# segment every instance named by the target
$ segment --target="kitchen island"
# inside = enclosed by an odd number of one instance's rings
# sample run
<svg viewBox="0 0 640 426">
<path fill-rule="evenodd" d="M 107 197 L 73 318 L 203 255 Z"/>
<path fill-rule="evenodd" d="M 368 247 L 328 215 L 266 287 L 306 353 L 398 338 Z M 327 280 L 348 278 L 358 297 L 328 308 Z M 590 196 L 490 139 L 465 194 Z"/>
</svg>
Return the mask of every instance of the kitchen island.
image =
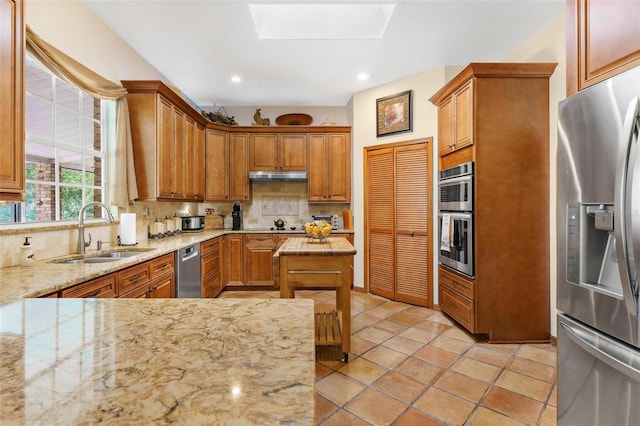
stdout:
<svg viewBox="0 0 640 426">
<path fill-rule="evenodd" d="M 348 363 L 348 355 L 350 348 L 351 325 L 350 301 L 351 279 L 351 263 L 356 251 L 352 244 L 344 238 L 327 238 L 324 243 L 317 240 L 312 241 L 306 238 L 288 238 L 274 255 L 279 264 L 280 274 L 280 298 L 295 298 L 295 288 L 314 288 L 335 289 L 337 316 L 332 314 L 316 316 L 316 345 L 322 344 L 337 345 L 341 346 L 343 354 L 343 361 Z M 331 334 L 340 334 L 335 337 Z"/>
<path fill-rule="evenodd" d="M 0 305 L 0 423 L 17 424 L 67 424 L 108 422 L 112 424 L 152 424 L 165 423 L 188 424 L 288 424 L 311 425 L 315 423 L 315 374 L 313 301 L 307 299 L 23 299 Z"/>
</svg>

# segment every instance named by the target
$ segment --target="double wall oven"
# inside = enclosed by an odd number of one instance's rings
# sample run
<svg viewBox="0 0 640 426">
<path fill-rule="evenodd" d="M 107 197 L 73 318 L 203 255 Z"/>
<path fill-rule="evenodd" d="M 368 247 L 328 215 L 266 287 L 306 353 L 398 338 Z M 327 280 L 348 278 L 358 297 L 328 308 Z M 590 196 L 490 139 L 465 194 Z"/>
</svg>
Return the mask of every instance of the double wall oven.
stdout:
<svg viewBox="0 0 640 426">
<path fill-rule="evenodd" d="M 438 208 L 439 228 L 439 263 L 448 267 L 453 270 L 471 277 L 474 276 L 473 191 L 474 162 L 469 162 L 439 172 Z"/>
</svg>

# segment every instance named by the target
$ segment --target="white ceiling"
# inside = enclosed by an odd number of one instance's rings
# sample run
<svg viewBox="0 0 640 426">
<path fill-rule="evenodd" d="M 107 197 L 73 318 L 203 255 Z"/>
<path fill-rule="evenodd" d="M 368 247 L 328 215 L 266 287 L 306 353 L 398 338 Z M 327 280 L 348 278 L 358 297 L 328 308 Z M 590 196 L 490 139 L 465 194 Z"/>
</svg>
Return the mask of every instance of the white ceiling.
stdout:
<svg viewBox="0 0 640 426">
<path fill-rule="evenodd" d="M 223 106 L 345 106 L 354 93 L 443 65 L 464 65 L 470 62 L 499 61 L 540 28 L 564 12 L 565 0 L 398 0 L 383 38 L 364 40 L 258 40 L 248 4 L 317 3 L 395 3 L 391 1 L 364 0 L 338 1 L 305 0 L 291 1 L 273 0 L 235 1 L 197 0 L 82 0 L 99 18 L 154 66 L 175 86 L 200 106 L 218 105 Z M 366 82 L 356 79 L 359 73 L 367 73 L 370 77 Z M 233 75 L 243 78 L 241 83 L 235 83 L 230 80 Z"/>
</svg>

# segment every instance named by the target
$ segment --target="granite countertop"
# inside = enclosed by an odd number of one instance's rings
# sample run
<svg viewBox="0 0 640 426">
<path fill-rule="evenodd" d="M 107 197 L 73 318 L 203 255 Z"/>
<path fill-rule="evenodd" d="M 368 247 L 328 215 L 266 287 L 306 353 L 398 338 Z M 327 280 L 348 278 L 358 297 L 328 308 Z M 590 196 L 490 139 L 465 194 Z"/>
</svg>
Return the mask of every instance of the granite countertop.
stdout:
<svg viewBox="0 0 640 426">
<path fill-rule="evenodd" d="M 0 306 L 0 419 L 10 424 L 70 424 L 108 422 L 112 424 L 257 424 L 261 425 L 286 424 L 311 425 L 315 423 L 315 370 L 313 301 L 309 299 L 24 299 Z"/>
<path fill-rule="evenodd" d="M 154 258 L 200 242 L 226 234 L 248 234 L 261 233 L 295 235 L 302 235 L 302 231 L 273 231 L 266 229 L 248 229 L 237 231 L 233 231 L 225 229 L 217 229 L 198 232 L 187 232 L 166 238 L 141 241 L 134 248 L 108 247 L 103 251 L 111 251 L 115 249 L 149 250 L 138 255 L 121 259 L 115 262 L 92 264 L 66 264 L 50 263 L 52 259 L 38 260 L 34 266 L 26 267 L 17 266 L 5 268 L 0 268 L 0 305 L 19 300 L 25 297 L 37 297 L 49 294 L 63 289 Z M 336 230 L 335 233 L 354 233 L 347 230 Z M 95 250 L 88 250 L 87 255 L 99 253 Z"/>
</svg>

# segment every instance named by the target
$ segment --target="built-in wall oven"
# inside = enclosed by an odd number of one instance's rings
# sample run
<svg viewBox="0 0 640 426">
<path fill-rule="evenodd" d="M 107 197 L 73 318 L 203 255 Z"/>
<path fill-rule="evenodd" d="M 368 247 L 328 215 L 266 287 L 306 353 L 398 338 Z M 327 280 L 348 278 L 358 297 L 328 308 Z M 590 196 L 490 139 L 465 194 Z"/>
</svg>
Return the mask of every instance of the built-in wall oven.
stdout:
<svg viewBox="0 0 640 426">
<path fill-rule="evenodd" d="M 474 165 L 472 161 L 447 169 L 440 171 L 439 176 L 438 206 L 439 230 L 439 263 L 470 277 L 474 277 L 474 247 L 473 216 L 473 177 Z"/>
</svg>

